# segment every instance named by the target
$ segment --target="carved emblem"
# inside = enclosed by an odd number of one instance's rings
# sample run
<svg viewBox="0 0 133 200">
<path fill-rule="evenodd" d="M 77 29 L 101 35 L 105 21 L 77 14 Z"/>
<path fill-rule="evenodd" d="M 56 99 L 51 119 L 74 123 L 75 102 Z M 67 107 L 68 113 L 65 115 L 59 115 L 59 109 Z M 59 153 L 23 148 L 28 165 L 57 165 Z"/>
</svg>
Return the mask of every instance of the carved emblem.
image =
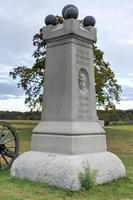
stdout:
<svg viewBox="0 0 133 200">
<path fill-rule="evenodd" d="M 79 73 L 79 77 L 78 81 L 79 79 L 79 84 L 80 92 L 82 95 L 86 95 L 88 92 L 89 83 L 89 79 L 88 72 L 84 69 L 80 69 Z"/>
</svg>

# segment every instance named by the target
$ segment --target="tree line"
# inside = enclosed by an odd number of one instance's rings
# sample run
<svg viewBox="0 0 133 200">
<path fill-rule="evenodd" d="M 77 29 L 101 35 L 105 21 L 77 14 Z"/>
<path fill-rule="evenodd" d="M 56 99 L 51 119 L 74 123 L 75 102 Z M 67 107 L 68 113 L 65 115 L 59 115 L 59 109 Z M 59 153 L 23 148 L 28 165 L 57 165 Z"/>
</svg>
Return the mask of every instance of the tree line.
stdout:
<svg viewBox="0 0 133 200">
<path fill-rule="evenodd" d="M 114 110 L 116 111 L 108 110 L 97 110 L 97 113 L 100 120 L 104 120 L 105 121 L 105 125 L 107 125 L 110 123 L 108 122 L 117 121 L 128 121 L 132 123 L 133 123 L 133 111 L 132 109 L 130 110 Z M 41 120 L 41 112 L 39 111 L 24 112 L 10 111 L 0 111 L 0 120 Z"/>
<path fill-rule="evenodd" d="M 41 118 L 41 112 L 39 111 L 26 112 L 10 111 L 0 111 L 0 120 L 40 120 Z"/>
<path fill-rule="evenodd" d="M 131 123 L 133 123 L 133 110 L 131 109 L 129 110 L 114 110 L 116 111 L 110 110 L 98 110 L 97 113 L 100 120 L 104 120 L 105 125 L 109 125 L 111 121 L 112 122 L 125 121 Z"/>
</svg>

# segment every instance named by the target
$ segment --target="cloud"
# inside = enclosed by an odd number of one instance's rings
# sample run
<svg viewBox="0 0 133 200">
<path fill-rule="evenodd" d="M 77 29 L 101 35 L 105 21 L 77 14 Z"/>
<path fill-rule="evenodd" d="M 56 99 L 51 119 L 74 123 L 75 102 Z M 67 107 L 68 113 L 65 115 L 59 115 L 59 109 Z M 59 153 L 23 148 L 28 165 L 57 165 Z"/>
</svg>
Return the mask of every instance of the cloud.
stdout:
<svg viewBox="0 0 133 200">
<path fill-rule="evenodd" d="M 127 39 L 125 40 L 118 40 L 117 42 L 118 44 L 127 45 L 128 46 L 129 45 L 133 45 L 133 39 Z"/>
<path fill-rule="evenodd" d="M 129 87 L 133 87 L 133 73 L 131 72 L 124 73 L 120 72 L 118 73 L 117 74 L 117 79 L 119 84 L 122 85 Z"/>
<path fill-rule="evenodd" d="M 0 82 L 0 100 L 12 99 L 17 98 L 22 98 L 24 94 L 22 89 L 18 88 L 17 87 L 16 83 L 12 82 L 13 83 L 9 82 Z"/>
<path fill-rule="evenodd" d="M 122 88 L 121 100 L 124 101 L 133 101 L 133 87 L 131 87 L 123 85 Z"/>
<path fill-rule="evenodd" d="M 24 104 L 24 98 L 20 98 L 16 99 L 10 98 L 12 99 L 8 99 L 0 100 L 0 110 L 4 110 L 7 111 L 5 110 L 12 111 L 22 111 L 22 112 L 30 110 L 29 111 L 31 110 Z"/>
</svg>

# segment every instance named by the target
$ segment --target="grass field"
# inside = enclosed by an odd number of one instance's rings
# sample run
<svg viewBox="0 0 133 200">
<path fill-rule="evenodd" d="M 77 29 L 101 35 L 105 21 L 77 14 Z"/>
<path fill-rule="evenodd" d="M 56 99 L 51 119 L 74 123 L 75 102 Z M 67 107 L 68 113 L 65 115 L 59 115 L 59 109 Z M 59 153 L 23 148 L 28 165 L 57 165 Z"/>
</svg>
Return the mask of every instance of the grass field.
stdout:
<svg viewBox="0 0 133 200">
<path fill-rule="evenodd" d="M 72 192 L 54 187 L 51 187 L 45 184 L 34 183 L 24 180 L 17 180 L 10 177 L 10 170 L 0 172 L 0 200 L 133 200 L 133 125 L 123 125 L 118 126 L 117 125 L 106 128 L 106 132 L 107 140 L 108 150 L 118 155 L 123 161 L 126 167 L 127 176 L 118 180 L 103 185 L 95 186 L 91 189 L 87 191 Z M 9 121 L 17 130 L 19 136 L 20 142 L 20 153 L 30 150 L 30 145 L 32 130 L 37 123 L 33 121 Z"/>
</svg>

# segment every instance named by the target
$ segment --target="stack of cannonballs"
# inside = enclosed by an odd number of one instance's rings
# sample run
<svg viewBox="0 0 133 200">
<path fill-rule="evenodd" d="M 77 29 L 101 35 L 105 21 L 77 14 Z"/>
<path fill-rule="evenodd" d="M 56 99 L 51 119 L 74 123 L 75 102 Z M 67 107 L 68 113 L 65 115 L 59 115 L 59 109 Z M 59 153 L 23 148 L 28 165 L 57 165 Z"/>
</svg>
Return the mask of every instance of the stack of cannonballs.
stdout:
<svg viewBox="0 0 133 200">
<path fill-rule="evenodd" d="M 77 19 L 79 14 L 78 8 L 75 5 L 69 4 L 65 6 L 62 11 L 62 15 L 65 21 L 66 20 L 72 18 Z M 83 21 L 83 26 L 95 26 L 95 24 L 96 22 L 94 17 L 92 16 L 86 16 Z M 46 16 L 45 20 L 45 24 L 48 25 L 57 25 L 57 21 L 56 16 L 52 15 L 47 15 L 49 16 Z"/>
</svg>

